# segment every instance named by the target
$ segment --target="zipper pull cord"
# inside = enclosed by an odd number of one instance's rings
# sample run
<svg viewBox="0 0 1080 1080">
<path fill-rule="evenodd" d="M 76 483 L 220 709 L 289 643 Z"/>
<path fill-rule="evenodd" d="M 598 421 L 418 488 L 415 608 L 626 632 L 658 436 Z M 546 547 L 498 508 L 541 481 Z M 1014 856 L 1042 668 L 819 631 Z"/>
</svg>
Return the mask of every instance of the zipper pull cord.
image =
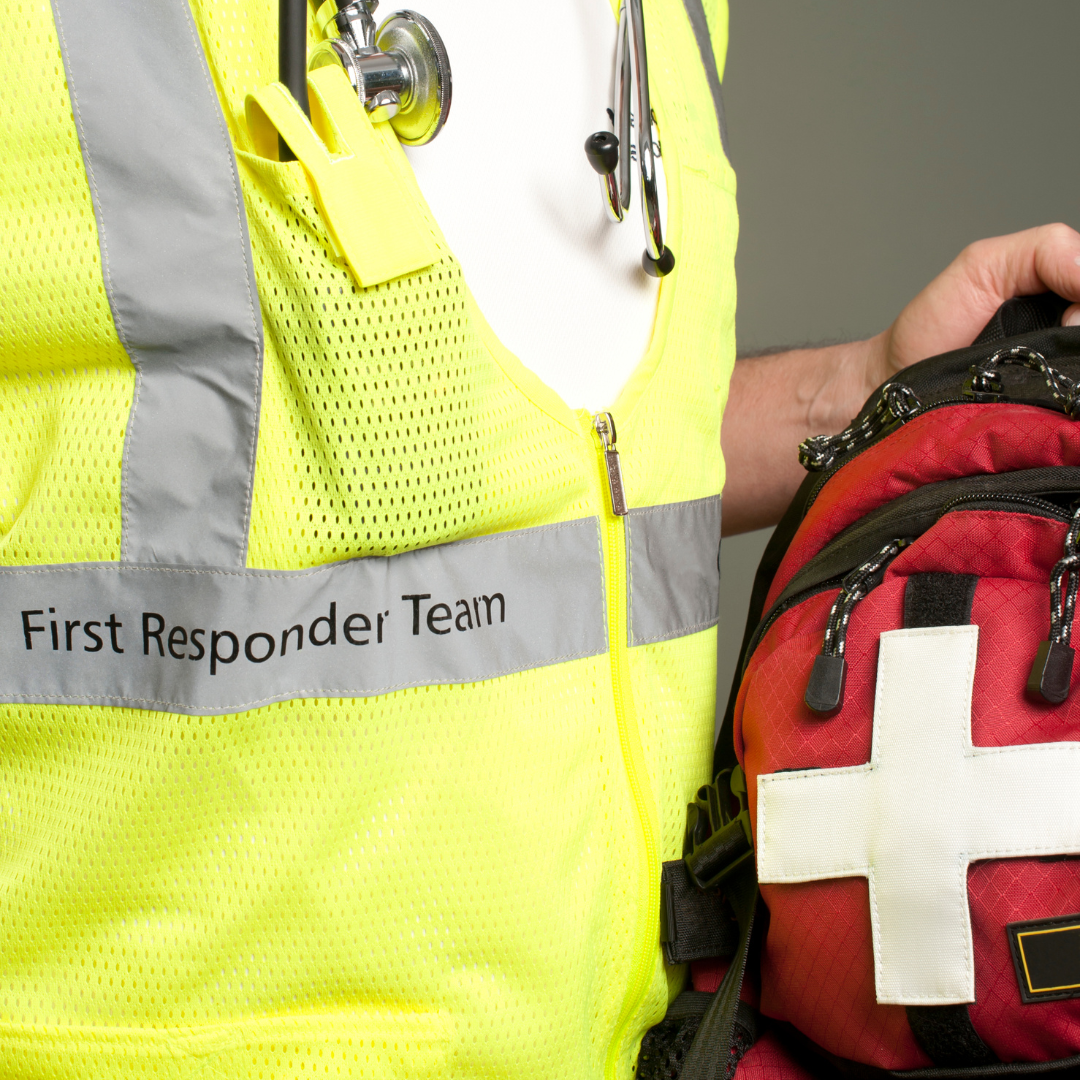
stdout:
<svg viewBox="0 0 1080 1080">
<path fill-rule="evenodd" d="M 891 541 L 869 560 L 857 567 L 842 580 L 840 592 L 833 604 L 827 621 L 822 650 L 815 659 L 804 697 L 804 704 L 817 716 L 825 718 L 835 715 L 843 706 L 847 668 L 845 656 L 846 636 L 850 620 L 856 606 L 880 581 L 880 575 L 910 542 L 909 538 L 899 538 Z"/>
<path fill-rule="evenodd" d="M 603 448 L 611 502 L 612 512 L 615 516 L 625 516 L 628 512 L 624 491 L 620 457 L 616 444 L 617 436 L 614 419 L 611 413 L 603 412 L 593 416 L 594 426 Z"/>
<path fill-rule="evenodd" d="M 1050 576 L 1050 631 L 1048 640 L 1040 643 L 1027 683 L 1028 695 L 1055 705 L 1063 703 L 1069 695 L 1075 651 L 1070 644 L 1078 591 L 1080 586 L 1080 513 L 1079 508 L 1074 514 L 1066 534 L 1063 549 L 1063 557 L 1055 564 Z"/>
<path fill-rule="evenodd" d="M 1076 420 L 1080 412 L 1080 387 L 1070 378 L 1050 365 L 1040 352 L 1020 345 L 997 351 L 985 361 L 971 366 L 969 379 L 964 389 L 964 396 L 978 399 L 984 396 L 998 396 L 1004 391 L 999 371 L 1001 367 L 1007 365 L 1016 365 L 1040 372 L 1055 399 L 1061 402 L 1067 415 Z"/>
<path fill-rule="evenodd" d="M 852 424 L 836 435 L 820 435 L 807 438 L 799 446 L 799 462 L 808 472 L 820 472 L 831 468 L 838 458 L 873 440 L 879 433 L 894 422 L 905 422 L 921 411 L 921 403 L 915 394 L 903 384 L 887 383 L 881 390 L 873 411 L 859 424 Z"/>
</svg>

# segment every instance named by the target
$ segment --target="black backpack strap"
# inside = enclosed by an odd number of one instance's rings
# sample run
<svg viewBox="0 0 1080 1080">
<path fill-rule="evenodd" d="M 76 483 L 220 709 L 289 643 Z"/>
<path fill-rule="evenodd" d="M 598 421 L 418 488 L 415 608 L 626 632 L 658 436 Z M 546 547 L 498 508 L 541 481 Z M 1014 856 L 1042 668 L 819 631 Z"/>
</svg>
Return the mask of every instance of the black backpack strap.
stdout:
<svg viewBox="0 0 1080 1080">
<path fill-rule="evenodd" d="M 1060 325 L 1062 315 L 1071 302 L 1053 293 L 1048 292 L 1040 295 L 1014 298 L 1003 303 L 975 340 L 972 345 L 988 345 L 1019 334 L 1047 329 Z"/>
<path fill-rule="evenodd" d="M 725 881 L 725 892 L 738 921 L 740 937 L 736 952 L 720 986 L 712 998 L 684 1060 L 679 1080 L 727 1080 L 733 1075 L 739 1060 L 752 1043 L 757 1031 L 749 1032 L 750 1040 L 737 1038 L 737 1022 L 740 1012 L 740 996 L 749 957 L 758 901 L 758 888 L 752 862 L 739 873 Z"/>
</svg>

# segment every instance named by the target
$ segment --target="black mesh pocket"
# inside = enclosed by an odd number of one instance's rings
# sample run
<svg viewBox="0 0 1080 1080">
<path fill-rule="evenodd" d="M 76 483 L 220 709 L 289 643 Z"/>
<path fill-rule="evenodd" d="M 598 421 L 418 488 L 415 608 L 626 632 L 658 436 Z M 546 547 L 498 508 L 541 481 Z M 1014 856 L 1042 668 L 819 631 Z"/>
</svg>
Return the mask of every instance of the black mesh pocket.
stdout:
<svg viewBox="0 0 1080 1080">
<path fill-rule="evenodd" d="M 668 1013 L 661 1022 L 646 1033 L 641 1045 L 636 1076 L 638 1080 L 679 1080 L 686 1055 L 696 1035 L 705 1012 L 714 994 L 695 991 L 684 991 L 669 1007 Z M 739 1061 L 756 1040 L 758 1031 L 758 1018 L 754 1011 L 740 1001 L 736 1017 L 725 1080 L 733 1078 Z"/>
</svg>

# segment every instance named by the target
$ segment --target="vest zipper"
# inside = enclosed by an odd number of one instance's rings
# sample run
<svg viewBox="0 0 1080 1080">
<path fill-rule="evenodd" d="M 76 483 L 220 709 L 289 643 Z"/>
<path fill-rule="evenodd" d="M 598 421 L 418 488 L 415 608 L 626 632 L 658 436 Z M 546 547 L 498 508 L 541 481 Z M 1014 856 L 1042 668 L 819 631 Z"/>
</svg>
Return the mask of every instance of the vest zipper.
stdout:
<svg viewBox="0 0 1080 1080">
<path fill-rule="evenodd" d="M 648 903 L 640 907 L 635 932 L 634 958 L 620 1014 L 606 1057 L 605 1077 L 614 1080 L 616 1067 L 628 1026 L 646 995 L 658 945 L 660 878 L 656 810 L 649 784 L 631 688 L 628 658 L 628 611 L 625 521 L 627 511 L 614 420 L 610 413 L 600 413 L 591 418 L 602 455 L 602 474 L 606 479 L 611 502 L 604 507 L 603 541 L 607 587 L 607 610 L 613 698 L 625 771 L 634 803 L 639 829 L 639 855 Z"/>
<path fill-rule="evenodd" d="M 613 514 L 617 516 L 626 516 L 628 509 L 625 500 L 619 453 L 616 444 L 617 435 L 613 416 L 609 412 L 597 413 L 593 418 L 593 424 L 602 445 Z"/>
</svg>

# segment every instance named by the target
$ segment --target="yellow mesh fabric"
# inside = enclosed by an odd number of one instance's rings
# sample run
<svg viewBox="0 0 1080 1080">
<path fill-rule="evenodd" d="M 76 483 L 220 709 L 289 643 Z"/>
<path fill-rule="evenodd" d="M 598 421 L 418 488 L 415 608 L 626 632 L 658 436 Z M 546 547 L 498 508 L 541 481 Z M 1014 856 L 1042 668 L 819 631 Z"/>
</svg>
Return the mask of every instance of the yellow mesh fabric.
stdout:
<svg viewBox="0 0 1080 1080">
<path fill-rule="evenodd" d="M 610 709 L 608 662 L 601 657 L 467 687 L 405 691 L 373 702 L 294 702 L 226 718 L 173 716 L 121 709 L 78 710 L 8 706 L 0 727 L 6 877 L 0 935 L 5 977 L 0 987 L 0 1045 L 6 1075 L 194 1075 L 163 1071 L 169 1057 L 213 1053 L 217 1075 L 267 1077 L 334 1076 L 601 1075 L 606 1044 L 589 1045 L 588 1028 L 610 1031 L 620 1002 L 602 991 L 626 979 L 626 957 L 611 945 L 627 935 L 627 908 L 609 904 L 634 872 L 634 831 Z M 554 790 L 576 809 L 553 820 L 545 803 Z M 432 728 L 446 714 L 456 718 L 453 727 Z M 48 1072 L 49 1061 L 66 1060 L 65 1071 Z M 563 957 L 558 968 L 542 962 L 544 954 Z M 496 866 L 504 888 L 490 890 Z M 8 814 L 23 810 L 16 828 Z"/>
<path fill-rule="evenodd" d="M 652 829 L 655 861 L 678 855 L 687 799 L 707 776 L 713 709 L 715 632 L 627 650 L 622 525 L 609 519 L 603 470 L 587 417 L 574 417 L 491 339 L 449 250 L 426 271 L 362 291 L 334 255 L 299 166 L 256 159 L 243 124 L 244 96 L 276 75 L 275 0 L 194 0 L 192 8 L 238 154 L 267 344 L 248 564 L 284 570 L 591 515 L 603 520 L 613 653 L 477 684 L 410 690 L 364 701 L 293 701 L 240 715 L 198 718 L 122 709 L 0 705 L 0 1074 L 22 1077 L 257 1078 L 363 1077 L 367 1080 L 629 1078 L 643 1031 L 658 1019 L 685 973 L 663 969 L 657 938 L 656 868 L 642 861 Z M 632 506 L 715 495 L 722 481 L 718 428 L 733 352 L 734 177 L 720 151 L 711 98 L 680 0 L 650 2 L 649 55 L 672 204 L 670 235 L 680 266 L 663 284 L 651 350 L 614 407 Z M 93 221 L 62 79 L 0 44 L 30 86 L 28 110 L 53 93 L 62 146 L 24 117 L 28 153 L 19 176 L 50 168 L 71 187 L 80 247 L 41 256 L 64 314 L 42 339 L 43 294 L 0 295 L 4 337 L 22 316 L 2 419 L 37 408 L 0 448 L 6 465 L 30 445 L 38 456 L 20 466 L 18 498 L 41 505 L 38 532 L 21 541 L 26 561 L 119 557 L 119 459 L 132 382 L 101 289 Z M 111 547 L 91 556 L 65 500 L 99 509 Z M 45 3 L 35 5 L 44 53 L 60 67 Z M 117 385 L 127 393 L 93 399 L 88 387 Z M 39 184 L 32 198 L 63 206 Z M 22 213 L 5 194 L 0 214 Z M 31 287 L 10 275 L 4 289 Z"/>
<path fill-rule="evenodd" d="M 0 155 L 0 246 L 6 256 L 0 289 L 0 563 L 15 564 L 117 559 L 120 545 L 120 471 L 123 442 L 135 374 L 116 335 L 102 281 L 97 232 L 64 77 L 62 60 L 48 0 L 21 0 L 6 12 L 7 30 L 0 38 L 0 114 L 4 153 Z"/>
</svg>

